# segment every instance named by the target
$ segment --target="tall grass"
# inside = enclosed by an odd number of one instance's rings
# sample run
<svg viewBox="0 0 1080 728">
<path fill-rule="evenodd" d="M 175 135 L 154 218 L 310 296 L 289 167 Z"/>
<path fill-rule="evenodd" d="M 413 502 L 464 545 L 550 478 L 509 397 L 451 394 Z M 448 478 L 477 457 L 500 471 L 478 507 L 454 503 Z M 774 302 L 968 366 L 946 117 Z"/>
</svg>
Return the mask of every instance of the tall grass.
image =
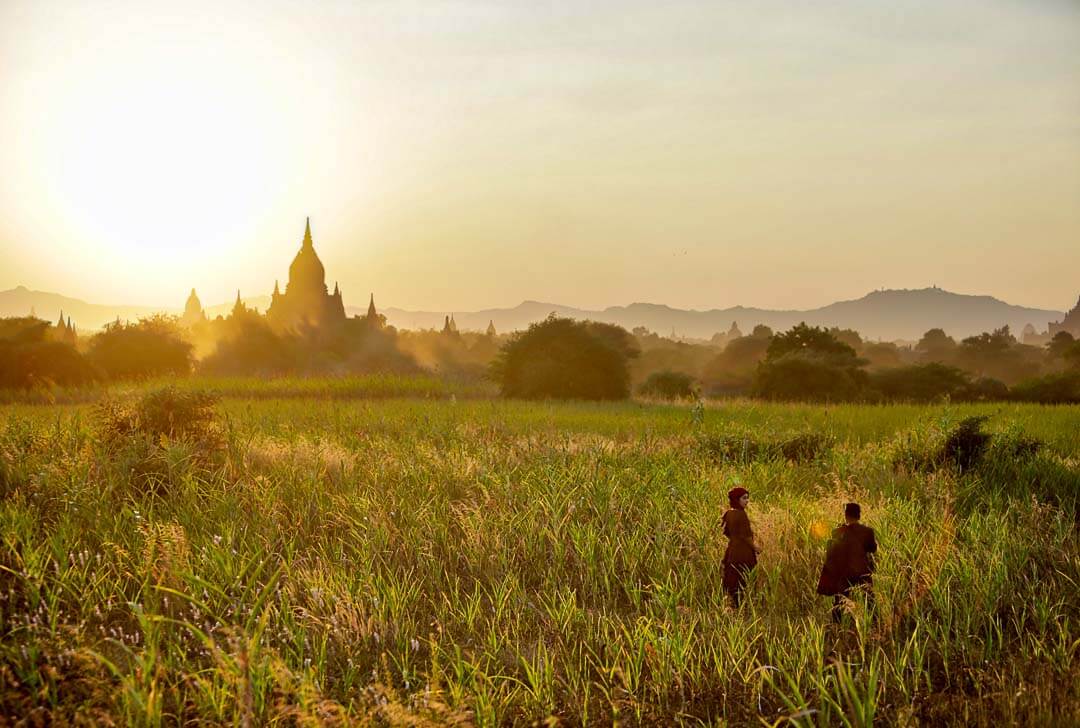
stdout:
<svg viewBox="0 0 1080 728">
<path fill-rule="evenodd" d="M 1074 494 L 1080 486 L 1075 408 L 1008 408 L 994 411 L 988 428 L 998 435 L 980 464 L 968 472 L 910 466 L 913 452 L 932 453 L 958 420 L 983 408 L 814 408 L 740 403 L 708 410 L 696 425 L 687 408 L 471 401 L 354 402 L 246 397 L 219 406 L 220 444 L 207 453 L 182 436 L 146 438 L 108 430 L 88 408 L 9 408 L 0 429 L 0 714 L 159 726 L 188 720 L 238 724 L 367 722 L 406 725 L 527 723 L 552 716 L 570 723 L 868 725 L 872 724 L 1043 725 L 1080 722 L 1080 550 Z M 874 616 L 858 601 L 844 626 L 831 626 L 826 601 L 813 593 L 828 531 L 850 499 L 858 499 L 881 544 Z M 765 548 L 742 609 L 732 612 L 720 589 L 724 492 L 738 481 L 753 493 L 750 517 Z M 790 458 L 771 445 L 744 457 L 705 445 L 722 437 L 777 444 L 808 432 L 826 436 L 810 456 Z M 1034 434 L 1050 444 L 1018 459 L 1007 441 Z"/>
</svg>

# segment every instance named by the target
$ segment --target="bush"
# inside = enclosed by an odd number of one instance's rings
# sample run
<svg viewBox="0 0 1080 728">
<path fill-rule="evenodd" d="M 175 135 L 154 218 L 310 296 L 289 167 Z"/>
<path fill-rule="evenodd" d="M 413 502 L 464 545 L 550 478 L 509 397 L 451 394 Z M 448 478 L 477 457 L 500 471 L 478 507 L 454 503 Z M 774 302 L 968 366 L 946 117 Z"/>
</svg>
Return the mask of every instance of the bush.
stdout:
<svg viewBox="0 0 1080 728">
<path fill-rule="evenodd" d="M 629 396 L 628 359 L 637 352 L 625 341 L 631 336 L 620 328 L 608 325 L 600 329 L 588 323 L 552 316 L 542 322 L 532 324 L 527 331 L 514 335 L 502 349 L 491 367 L 492 376 L 500 385 L 502 395 L 506 397 L 604 400 L 623 399 Z"/>
<path fill-rule="evenodd" d="M 195 391 L 185 392 L 171 386 L 149 392 L 137 398 L 103 400 L 96 405 L 93 418 L 98 446 L 103 450 L 102 464 L 113 476 L 105 478 L 106 482 L 135 487 L 141 492 L 163 495 L 173 485 L 194 472 L 205 473 L 215 463 L 215 456 L 223 450 L 224 439 L 215 410 L 217 398 L 207 393 Z"/>
<path fill-rule="evenodd" d="M 695 379 L 686 373 L 667 370 L 650 374 L 639 389 L 639 393 L 645 396 L 669 399 L 689 398 L 696 395 Z"/>
<path fill-rule="evenodd" d="M 954 468 L 963 473 L 972 468 L 983 454 L 992 439 L 991 435 L 981 431 L 982 426 L 988 418 L 984 416 L 974 416 L 962 420 L 949 434 L 935 460 L 937 467 L 946 466 Z"/>
<path fill-rule="evenodd" d="M 100 441 L 106 444 L 137 436 L 144 436 L 156 441 L 168 438 L 181 439 L 207 444 L 215 443 L 219 437 L 215 408 L 218 398 L 210 393 L 195 391 L 182 391 L 171 385 L 163 388 L 151 391 L 134 400 L 104 399 L 96 405 L 94 416 Z"/>
<path fill-rule="evenodd" d="M 174 317 L 158 315 L 133 323 L 118 322 L 107 325 L 104 331 L 91 339 L 88 355 L 91 361 L 111 379 L 140 379 L 163 375 L 184 376 L 190 373 L 193 361 L 191 344 L 184 339 Z"/>
<path fill-rule="evenodd" d="M 1073 404 L 1080 403 L 1080 370 L 1072 370 L 1039 378 L 1028 380 L 1016 385 L 1011 392 L 1011 398 L 1015 400 L 1048 404 Z"/>
</svg>

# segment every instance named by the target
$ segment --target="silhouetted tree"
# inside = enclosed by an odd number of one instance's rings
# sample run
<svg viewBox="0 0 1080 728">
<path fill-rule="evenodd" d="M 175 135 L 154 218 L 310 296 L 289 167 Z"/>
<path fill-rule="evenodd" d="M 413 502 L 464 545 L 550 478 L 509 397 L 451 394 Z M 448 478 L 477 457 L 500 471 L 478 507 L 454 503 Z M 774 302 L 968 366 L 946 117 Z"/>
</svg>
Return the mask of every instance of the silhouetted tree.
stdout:
<svg viewBox="0 0 1080 728">
<path fill-rule="evenodd" d="M 883 369 L 897 367 L 902 364 L 901 352 L 895 344 L 890 342 L 866 343 L 859 354 L 867 360 L 871 369 Z"/>
<path fill-rule="evenodd" d="M 275 332 L 268 321 L 261 316 L 241 315 L 229 318 L 225 323 L 227 331 L 218 343 L 216 349 L 200 363 L 200 371 L 208 374 L 225 375 L 278 375 L 302 371 L 300 360 L 300 345 L 295 335 Z"/>
<path fill-rule="evenodd" d="M 1067 353 L 1073 346 L 1075 342 L 1075 338 L 1069 332 L 1061 331 L 1054 335 L 1050 342 L 1046 346 L 1047 358 L 1051 360 L 1059 359 L 1063 359 Z"/>
<path fill-rule="evenodd" d="M 867 374 L 859 368 L 866 362 L 857 357 L 853 347 L 838 340 L 827 331 L 801 323 L 787 332 L 774 336 L 769 345 L 765 360 L 758 367 L 754 377 L 753 394 L 771 399 L 820 401 L 856 399 L 865 393 L 868 380 Z"/>
<path fill-rule="evenodd" d="M 925 402 L 938 400 L 948 397 L 954 399 L 965 399 L 970 396 L 971 376 L 962 370 L 936 362 L 932 362 L 927 364 L 884 369 L 870 375 L 870 386 L 887 400 L 901 400 Z"/>
<path fill-rule="evenodd" d="M 88 353 L 89 360 L 111 379 L 136 379 L 163 375 L 184 376 L 190 373 L 192 365 L 192 345 L 183 338 L 176 317 L 156 315 L 133 323 L 116 322 L 105 326 L 104 331 L 91 338 Z"/>
<path fill-rule="evenodd" d="M 744 336 L 730 341 L 725 348 L 705 365 L 702 374 L 702 379 L 708 391 L 713 394 L 737 394 L 747 392 L 751 387 L 754 373 L 759 363 L 763 361 L 771 341 L 771 334 L 766 336 L 762 330 L 769 331 L 767 327 L 758 326 L 752 336 Z"/>
<path fill-rule="evenodd" d="M 839 341 L 846 344 L 851 347 L 854 351 L 858 351 L 863 345 L 863 340 L 860 334 L 856 331 L 852 329 L 843 329 L 836 327 L 832 327 L 827 332 Z"/>
<path fill-rule="evenodd" d="M 515 334 L 503 347 L 491 368 L 493 378 L 499 382 L 503 396 L 527 398 L 592 399 L 621 399 L 629 396 L 629 376 L 627 364 L 633 342 L 628 332 L 610 324 L 595 325 L 590 322 L 578 322 L 552 315 L 542 322 L 532 324 L 527 331 Z"/>
<path fill-rule="evenodd" d="M 30 388 L 40 386 L 79 386 L 90 383 L 99 378 L 94 368 L 71 344 L 53 339 L 53 328 L 46 322 L 32 317 L 0 319 L 0 388 Z"/>
<path fill-rule="evenodd" d="M 966 370 L 979 376 L 1001 380 L 1007 384 L 1016 382 L 1037 375 L 1040 366 L 1041 352 L 1035 347 L 1019 344 L 1006 325 L 991 332 L 985 332 L 979 335 L 965 338 L 957 350 L 956 359 L 957 364 Z"/>
<path fill-rule="evenodd" d="M 927 331 L 915 346 L 915 350 L 923 362 L 948 362 L 953 356 L 957 348 L 956 341 L 939 328 L 934 328 Z"/>
</svg>

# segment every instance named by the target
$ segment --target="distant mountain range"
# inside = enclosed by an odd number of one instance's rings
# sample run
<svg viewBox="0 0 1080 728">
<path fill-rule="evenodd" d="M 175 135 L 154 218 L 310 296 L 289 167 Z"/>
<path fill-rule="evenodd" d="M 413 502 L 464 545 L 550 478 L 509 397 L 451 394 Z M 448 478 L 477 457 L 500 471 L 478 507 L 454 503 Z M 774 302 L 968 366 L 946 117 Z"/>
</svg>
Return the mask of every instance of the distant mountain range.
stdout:
<svg viewBox="0 0 1080 728">
<path fill-rule="evenodd" d="M 781 331 L 798 323 L 856 329 L 866 338 L 889 340 L 916 340 L 929 328 L 939 327 L 958 339 L 1008 324 L 1018 336 L 1028 323 L 1042 333 L 1049 322 L 1062 320 L 1064 312 L 1011 305 L 993 297 L 958 294 L 936 288 L 908 290 L 879 290 L 855 300 L 837 302 L 820 308 L 804 310 L 775 310 L 741 307 L 705 310 L 682 310 L 659 304 L 635 303 L 596 311 L 528 300 L 515 307 L 452 313 L 459 330 L 485 330 L 490 320 L 500 332 L 522 329 L 551 314 L 618 324 L 628 329 L 641 326 L 661 334 L 689 338 L 707 339 L 717 332 L 726 332 L 734 321 L 744 334 L 760 323 Z M 23 316 L 32 310 L 40 317 L 54 322 L 62 310 L 80 330 L 95 330 L 118 317 L 131 320 L 157 312 L 180 313 L 180 307 L 168 309 L 144 306 L 95 304 L 53 293 L 37 292 L 21 286 L 0 293 L 0 316 Z M 380 310 L 392 325 L 405 329 L 441 328 L 448 312 L 405 310 L 391 307 Z M 269 296 L 243 299 L 246 304 L 265 312 Z M 231 302 L 206 307 L 207 316 L 229 313 Z M 348 315 L 361 315 L 366 312 L 366 306 L 346 306 Z"/>
<path fill-rule="evenodd" d="M 745 335 L 757 324 L 764 324 L 776 330 L 785 330 L 798 323 L 856 329 L 866 338 L 889 340 L 916 340 L 928 329 L 938 327 L 955 337 L 965 337 L 1008 324 L 1017 336 L 1029 322 L 1040 332 L 1045 331 L 1049 322 L 1062 320 L 1063 312 L 1011 305 L 993 297 L 956 294 L 938 288 L 875 291 L 855 300 L 837 302 L 820 308 L 804 310 L 773 310 L 738 306 L 724 309 L 684 310 L 658 304 L 639 303 L 596 310 L 586 310 L 549 303 L 526 301 L 513 308 L 454 313 L 455 321 L 461 330 L 484 330 L 491 320 L 499 332 L 524 328 L 553 312 L 559 315 L 617 324 L 629 329 L 640 325 L 660 334 L 689 338 L 709 339 L 717 332 L 726 332 L 734 321 Z M 389 322 L 400 328 L 441 328 L 445 313 L 441 312 L 419 312 L 388 308 L 383 311 Z"/>
</svg>

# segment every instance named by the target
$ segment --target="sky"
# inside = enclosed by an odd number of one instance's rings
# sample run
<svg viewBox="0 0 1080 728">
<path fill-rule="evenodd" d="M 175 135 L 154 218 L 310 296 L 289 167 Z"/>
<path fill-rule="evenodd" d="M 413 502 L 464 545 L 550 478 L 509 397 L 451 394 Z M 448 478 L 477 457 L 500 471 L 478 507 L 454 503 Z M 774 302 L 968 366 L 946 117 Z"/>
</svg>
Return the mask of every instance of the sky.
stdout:
<svg viewBox="0 0 1080 728">
<path fill-rule="evenodd" d="M 643 301 L 700 309 L 729 307 L 809 308 L 883 288 L 940 288 L 996 296 L 1012 303 L 1065 310 L 1080 293 L 1080 7 L 1074 0 L 789 0 L 554 3 L 468 0 L 190 2 L 0 0 L 0 290 L 22 285 L 97 302 L 180 306 L 193 286 L 206 304 L 269 293 L 299 248 L 307 216 L 331 286 L 339 281 L 347 304 L 363 306 L 371 292 L 382 306 L 441 311 L 511 306 L 528 299 L 592 308 Z"/>
</svg>

